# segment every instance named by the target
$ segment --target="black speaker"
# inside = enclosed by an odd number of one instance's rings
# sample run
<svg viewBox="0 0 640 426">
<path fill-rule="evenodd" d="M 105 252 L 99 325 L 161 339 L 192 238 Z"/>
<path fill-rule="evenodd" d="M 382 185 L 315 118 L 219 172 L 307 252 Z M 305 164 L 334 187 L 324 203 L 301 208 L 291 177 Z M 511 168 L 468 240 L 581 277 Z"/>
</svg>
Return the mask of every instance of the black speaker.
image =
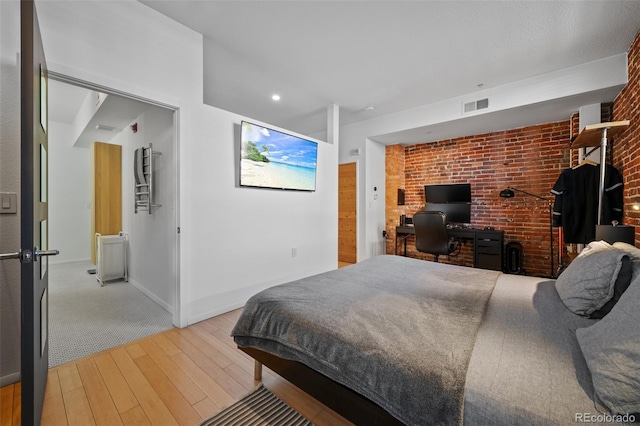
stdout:
<svg viewBox="0 0 640 426">
<path fill-rule="evenodd" d="M 521 244 L 517 242 L 511 242 L 506 245 L 506 272 L 512 274 L 524 274 L 522 267 L 522 256 L 523 248 Z"/>
<path fill-rule="evenodd" d="M 403 189 L 398 189 L 397 201 L 397 205 L 405 205 L 405 190 Z"/>
</svg>

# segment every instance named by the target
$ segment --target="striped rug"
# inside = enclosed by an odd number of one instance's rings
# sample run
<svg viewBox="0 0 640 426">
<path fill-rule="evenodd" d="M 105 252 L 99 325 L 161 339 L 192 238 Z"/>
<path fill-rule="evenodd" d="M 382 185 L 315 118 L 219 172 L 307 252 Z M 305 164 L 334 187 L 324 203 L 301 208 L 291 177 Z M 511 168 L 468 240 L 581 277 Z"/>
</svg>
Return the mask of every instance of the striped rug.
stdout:
<svg viewBox="0 0 640 426">
<path fill-rule="evenodd" d="M 241 426 L 313 426 L 313 424 L 299 413 L 263 386 L 261 386 L 239 401 L 227 408 L 210 419 L 203 422 L 201 426 L 229 426 L 234 425 Z"/>
</svg>

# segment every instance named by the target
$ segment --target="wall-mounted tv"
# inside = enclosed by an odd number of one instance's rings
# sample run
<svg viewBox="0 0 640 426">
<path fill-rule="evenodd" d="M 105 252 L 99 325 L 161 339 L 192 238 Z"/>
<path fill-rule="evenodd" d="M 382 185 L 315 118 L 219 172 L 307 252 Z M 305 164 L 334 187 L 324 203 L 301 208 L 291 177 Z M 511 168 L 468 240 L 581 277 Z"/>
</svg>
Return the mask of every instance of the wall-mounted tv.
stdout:
<svg viewBox="0 0 640 426">
<path fill-rule="evenodd" d="M 319 145 L 315 142 L 245 121 L 241 122 L 240 186 L 279 189 L 307 191 L 315 191 L 316 187 L 317 153 Z"/>
</svg>

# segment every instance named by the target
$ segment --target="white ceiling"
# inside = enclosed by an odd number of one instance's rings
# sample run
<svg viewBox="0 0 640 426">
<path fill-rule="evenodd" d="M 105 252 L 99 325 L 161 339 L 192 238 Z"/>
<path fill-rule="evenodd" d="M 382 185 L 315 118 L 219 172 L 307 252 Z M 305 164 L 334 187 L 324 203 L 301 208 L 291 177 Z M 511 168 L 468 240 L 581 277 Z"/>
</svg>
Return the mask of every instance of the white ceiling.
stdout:
<svg viewBox="0 0 640 426">
<path fill-rule="evenodd" d="M 313 135 L 326 130 L 326 109 L 329 104 L 340 105 L 340 126 L 410 109 L 474 92 L 482 85 L 483 90 L 626 52 L 640 27 L 640 1 L 599 0 L 581 1 L 327 1 L 300 0 L 286 1 L 243 1 L 139 0 L 144 4 L 204 35 L 204 103 L 301 133 Z M 538 108 L 543 120 L 567 118 L 566 111 L 577 106 L 565 102 Z M 380 138 L 384 144 L 411 140 L 411 132 Z M 511 128 L 508 121 L 519 116 L 511 113 L 503 121 L 496 121 L 491 131 Z M 445 125 L 439 130 L 437 124 L 429 131 L 439 137 L 451 134 Z M 278 102 L 270 100 L 275 92 L 283 98 Z M 469 120 L 470 131 L 475 128 L 473 120 Z"/>
<path fill-rule="evenodd" d="M 98 99 L 98 92 L 85 88 L 69 84 L 50 77 L 48 85 L 49 91 L 49 120 L 72 125 L 73 129 L 73 146 L 89 148 L 94 141 L 108 142 L 122 131 L 134 120 L 152 106 L 147 103 L 114 94 L 104 94 Z"/>
<path fill-rule="evenodd" d="M 49 113 L 48 115 L 50 120 L 62 123 L 70 124 L 74 123 L 79 110 L 81 106 L 90 92 L 88 89 L 63 83 L 49 78 L 48 91 L 49 89 Z"/>
</svg>

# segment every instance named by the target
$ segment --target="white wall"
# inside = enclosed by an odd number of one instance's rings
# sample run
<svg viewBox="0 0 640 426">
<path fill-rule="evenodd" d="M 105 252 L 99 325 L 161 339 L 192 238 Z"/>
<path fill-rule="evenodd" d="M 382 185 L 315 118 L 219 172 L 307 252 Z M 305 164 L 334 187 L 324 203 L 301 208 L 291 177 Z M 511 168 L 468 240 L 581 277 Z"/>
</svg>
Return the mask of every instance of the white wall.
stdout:
<svg viewBox="0 0 640 426">
<path fill-rule="evenodd" d="M 0 192 L 20 193 L 20 105 L 20 85 L 19 64 L 17 54 L 20 50 L 20 11 L 19 2 L 0 1 L 0 26 L 1 30 L 0 45 Z M 20 354 L 18 349 L 20 344 L 20 264 L 16 259 L 0 261 L 0 387 L 19 380 L 20 366 Z M 0 253 L 17 252 L 20 248 L 20 208 L 18 204 L 18 214 L 0 214 Z"/>
<path fill-rule="evenodd" d="M 175 183 L 173 117 L 173 111 L 157 107 L 151 107 L 134 121 L 137 125 L 138 133 L 133 133 L 128 127 L 110 142 L 122 145 L 122 193 L 123 199 L 122 228 L 129 238 L 128 264 L 129 268 L 129 282 L 162 306 L 171 313 L 175 302 L 176 264 L 177 254 L 176 250 L 175 207 Z M 154 203 L 162 205 L 151 209 L 151 215 L 146 211 L 134 212 L 134 182 L 133 165 L 134 150 L 140 147 L 148 147 L 151 142 L 153 150 L 162 154 L 153 156 L 153 171 Z"/>
<path fill-rule="evenodd" d="M 385 247 L 382 232 L 386 227 L 385 214 L 386 216 L 386 182 L 385 159 L 386 150 L 385 146 L 373 141 L 367 139 L 365 143 L 365 149 L 366 163 L 368 166 L 365 171 L 366 190 L 365 194 L 367 206 L 365 212 L 365 219 L 366 253 L 363 258 L 367 258 L 378 255 L 384 254 Z"/>
<path fill-rule="evenodd" d="M 59 250 L 60 254 L 49 261 L 52 264 L 90 260 L 91 238 L 91 154 L 89 148 L 73 147 L 74 137 L 74 129 L 71 124 L 49 121 L 49 199 L 49 221 L 50 225 L 49 238 L 49 246 Z"/>
<path fill-rule="evenodd" d="M 337 147 L 319 140 L 317 187 L 315 192 L 286 191 L 240 187 L 238 178 L 240 122 L 243 117 L 215 108 L 203 105 L 191 113 L 192 139 L 201 141 L 189 157 L 187 178 L 191 185 L 191 196 L 186 223 L 198 227 L 189 229 L 195 250 L 189 253 L 189 263 L 194 267 L 189 281 L 198 292 L 188 299 L 189 317 L 198 320 L 238 307 L 242 301 L 257 291 L 266 287 L 337 268 Z M 292 257 L 292 248 L 297 248 L 297 257 Z"/>
<path fill-rule="evenodd" d="M 180 290 L 176 299 L 180 309 L 176 324 L 183 326 L 241 305 L 258 289 L 335 268 L 337 264 L 337 146 L 319 143 L 317 191 L 309 193 L 237 188 L 238 128 L 243 117 L 202 104 L 202 36 L 135 1 L 119 2 L 38 2 L 37 6 L 49 68 L 53 71 L 174 106 L 178 109 L 178 192 L 179 244 Z M 297 257 L 291 258 L 291 248 L 297 248 Z"/>
</svg>

